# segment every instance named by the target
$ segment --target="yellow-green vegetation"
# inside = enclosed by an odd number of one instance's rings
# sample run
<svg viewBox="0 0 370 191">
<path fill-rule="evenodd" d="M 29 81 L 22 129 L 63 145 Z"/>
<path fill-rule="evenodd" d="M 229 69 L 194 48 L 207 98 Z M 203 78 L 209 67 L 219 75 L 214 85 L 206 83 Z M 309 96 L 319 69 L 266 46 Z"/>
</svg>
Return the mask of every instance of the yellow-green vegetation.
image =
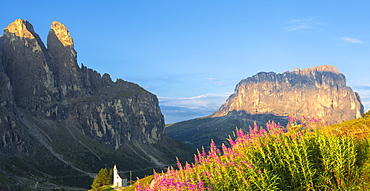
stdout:
<svg viewBox="0 0 370 191">
<path fill-rule="evenodd" d="M 154 178 L 153 175 L 150 175 L 138 180 L 133 184 L 129 186 L 125 187 L 124 187 L 122 191 L 135 191 L 137 187 L 141 185 L 142 186 L 146 186 L 150 184 L 150 183 L 153 179 Z"/>
<path fill-rule="evenodd" d="M 93 188 L 90 190 L 94 191 L 107 190 L 102 188 L 104 188 L 104 186 L 109 185 L 113 183 L 113 171 L 112 169 L 108 171 L 108 169 L 106 168 L 104 168 L 99 171 L 99 172 L 95 177 L 91 186 Z"/>
<path fill-rule="evenodd" d="M 112 185 L 103 185 L 105 186 L 100 186 L 90 190 L 88 191 L 114 191 L 115 189 L 110 186 Z"/>
<path fill-rule="evenodd" d="M 115 190 L 115 189 L 111 187 L 113 186 L 112 184 L 111 186 L 113 177 L 111 176 L 112 172 L 113 171 L 109 171 L 109 174 L 106 173 L 108 172 L 106 168 L 102 168 L 104 169 L 101 169 L 96 177 L 95 177 L 93 182 L 91 186 L 93 187 L 88 191 L 108 191 Z M 130 185 L 122 188 L 116 188 L 117 191 L 134 191 L 137 185 L 147 186 L 153 179 L 154 178 L 153 175 L 150 175 L 136 181 L 132 181 L 134 182 Z"/>
<path fill-rule="evenodd" d="M 138 181 L 134 188 L 139 191 L 154 190 L 370 190 L 370 126 L 370 117 L 365 114 L 363 118 L 347 121 L 334 125 L 329 125 L 319 120 L 312 118 L 304 118 L 299 125 L 294 118 L 289 118 L 289 126 L 283 127 L 274 123 L 269 123 L 263 128 L 257 126 L 251 127 L 247 133 L 241 130 L 236 130 L 236 137 L 228 139 L 228 146 L 223 145 L 221 150 L 217 148 L 215 143 L 211 142 L 210 151 L 200 151 L 196 154 L 194 163 L 183 165 L 178 161 L 177 165 L 178 171 L 170 167 L 166 173 L 155 173 L 153 179 L 149 184 Z"/>
</svg>

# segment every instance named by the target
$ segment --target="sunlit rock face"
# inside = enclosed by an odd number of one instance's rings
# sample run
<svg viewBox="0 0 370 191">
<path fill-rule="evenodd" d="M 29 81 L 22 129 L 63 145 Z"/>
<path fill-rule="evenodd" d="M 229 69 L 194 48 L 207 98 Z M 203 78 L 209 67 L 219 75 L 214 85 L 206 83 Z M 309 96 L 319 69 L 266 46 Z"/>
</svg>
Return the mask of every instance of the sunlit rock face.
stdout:
<svg viewBox="0 0 370 191">
<path fill-rule="evenodd" d="M 17 19 L 12 23 L 7 26 L 4 30 L 15 35 L 15 36 L 23 38 L 34 39 L 35 37 L 35 33 L 33 29 L 33 27 L 28 21 L 20 19 Z"/>
<path fill-rule="evenodd" d="M 73 45 L 73 40 L 66 26 L 61 23 L 57 21 L 53 21 L 55 22 L 52 22 L 50 33 L 52 33 L 52 32 L 56 35 L 58 39 L 63 45 L 64 46 L 68 46 Z"/>
<path fill-rule="evenodd" d="M 281 74 L 277 74 L 273 72 L 261 72 L 253 76 L 240 81 L 237 85 L 233 94 L 228 99 L 212 117 L 217 117 L 226 115 L 233 110 L 238 111 L 244 111 L 250 114 L 273 114 L 279 116 L 292 116 L 300 118 L 302 115 L 319 118 L 334 123 L 356 118 L 361 117 L 363 111 L 363 107 L 359 95 L 350 88 L 346 86 L 346 80 L 344 75 L 340 73 L 337 68 L 329 65 L 323 65 L 301 70 L 296 68 L 292 73 L 288 71 Z"/>
</svg>

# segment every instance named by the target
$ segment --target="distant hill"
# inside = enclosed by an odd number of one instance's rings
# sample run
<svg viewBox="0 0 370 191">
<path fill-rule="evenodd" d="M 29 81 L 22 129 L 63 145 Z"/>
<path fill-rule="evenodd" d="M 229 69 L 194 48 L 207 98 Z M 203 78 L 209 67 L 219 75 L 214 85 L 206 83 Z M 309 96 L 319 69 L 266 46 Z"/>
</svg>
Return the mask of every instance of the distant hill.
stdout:
<svg viewBox="0 0 370 191">
<path fill-rule="evenodd" d="M 283 124 L 287 124 L 287 117 L 290 116 L 299 118 L 303 115 L 322 119 L 331 123 L 337 123 L 347 120 L 361 117 L 364 109 L 359 95 L 346 85 L 346 80 L 344 75 L 339 72 L 337 68 L 329 65 L 324 65 L 301 70 L 297 69 L 279 74 L 272 72 L 261 72 L 251 77 L 241 80 L 237 85 L 234 92 L 220 108 L 220 109 L 213 114 L 207 117 L 176 123 L 167 127 L 166 130 L 169 136 L 198 148 L 202 146 L 208 146 L 210 139 L 214 139 L 218 143 L 231 134 L 236 127 L 241 128 L 247 131 L 249 126 L 253 126 L 254 121 L 258 124 L 264 124 L 270 120 Z"/>
<path fill-rule="evenodd" d="M 170 138 L 164 133 L 164 119 L 159 107 L 157 97 L 136 84 L 119 79 L 113 82 L 108 74 L 103 75 L 83 65 L 80 67 L 77 63 L 77 54 L 74 48 L 73 40 L 67 28 L 61 23 L 54 21 L 48 34 L 46 47 L 34 30 L 32 25 L 26 20 L 17 19 L 6 28 L 0 38 L 0 137 L 0 189 L 18 190 L 24 187 L 37 190 L 42 188 L 43 184 L 78 186 L 86 188 L 91 184 L 93 176 L 102 168 L 112 168 L 113 164 L 117 164 L 118 168 L 128 172 L 133 171 L 134 177 L 151 173 L 153 168 L 162 168 L 166 165 L 176 163 L 175 156 L 191 159 L 194 152 L 192 148 Z"/>
</svg>

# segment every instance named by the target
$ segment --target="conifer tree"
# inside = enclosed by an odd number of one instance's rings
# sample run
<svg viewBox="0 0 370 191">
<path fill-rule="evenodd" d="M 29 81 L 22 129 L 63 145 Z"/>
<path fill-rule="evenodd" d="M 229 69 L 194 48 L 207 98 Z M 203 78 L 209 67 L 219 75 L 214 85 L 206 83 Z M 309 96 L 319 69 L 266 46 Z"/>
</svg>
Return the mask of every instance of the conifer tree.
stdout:
<svg viewBox="0 0 370 191">
<path fill-rule="evenodd" d="M 95 177 L 91 186 L 92 188 L 92 190 L 99 190 L 100 187 L 104 185 L 112 184 L 113 180 L 113 173 L 112 169 L 108 172 L 107 168 L 102 168 L 99 172 Z"/>
</svg>

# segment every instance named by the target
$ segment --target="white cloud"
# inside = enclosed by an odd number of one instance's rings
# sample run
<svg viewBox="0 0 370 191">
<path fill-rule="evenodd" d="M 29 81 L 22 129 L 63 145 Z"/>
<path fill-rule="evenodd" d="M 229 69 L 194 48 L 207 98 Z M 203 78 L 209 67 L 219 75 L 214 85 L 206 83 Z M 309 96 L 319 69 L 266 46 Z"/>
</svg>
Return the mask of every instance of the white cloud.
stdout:
<svg viewBox="0 0 370 191">
<path fill-rule="evenodd" d="M 298 26 L 292 26 L 288 28 L 288 31 L 294 31 L 301 30 L 310 29 L 314 27 L 307 25 L 300 25 Z"/>
<path fill-rule="evenodd" d="M 312 17 L 312 18 L 294 19 L 290 20 L 289 22 L 289 26 L 287 28 L 288 31 L 306 31 L 311 30 L 318 27 L 322 25 L 323 24 L 317 21 Z"/>
<path fill-rule="evenodd" d="M 362 44 L 363 42 L 363 41 L 353 38 L 347 37 L 343 37 L 340 39 L 348 43 L 357 44 Z"/>
<path fill-rule="evenodd" d="M 216 78 L 206 78 L 204 79 L 209 80 L 207 81 L 216 85 L 220 85 L 221 86 L 227 84 L 223 81 L 219 80 Z"/>
<path fill-rule="evenodd" d="M 202 107 L 208 107 L 221 106 L 222 103 L 226 101 L 226 99 L 231 93 L 216 94 L 210 93 L 206 94 L 192 97 L 159 97 L 159 98 L 160 105 L 170 106 L 185 107 L 193 109 L 196 109 Z"/>
<path fill-rule="evenodd" d="M 229 93 L 215 94 L 211 93 L 192 97 L 159 97 L 159 104 L 163 113 L 165 117 L 166 123 L 171 123 L 195 118 L 200 117 L 204 117 L 211 114 L 219 109 L 219 108 L 226 100 L 231 93 L 227 92 Z"/>
</svg>

